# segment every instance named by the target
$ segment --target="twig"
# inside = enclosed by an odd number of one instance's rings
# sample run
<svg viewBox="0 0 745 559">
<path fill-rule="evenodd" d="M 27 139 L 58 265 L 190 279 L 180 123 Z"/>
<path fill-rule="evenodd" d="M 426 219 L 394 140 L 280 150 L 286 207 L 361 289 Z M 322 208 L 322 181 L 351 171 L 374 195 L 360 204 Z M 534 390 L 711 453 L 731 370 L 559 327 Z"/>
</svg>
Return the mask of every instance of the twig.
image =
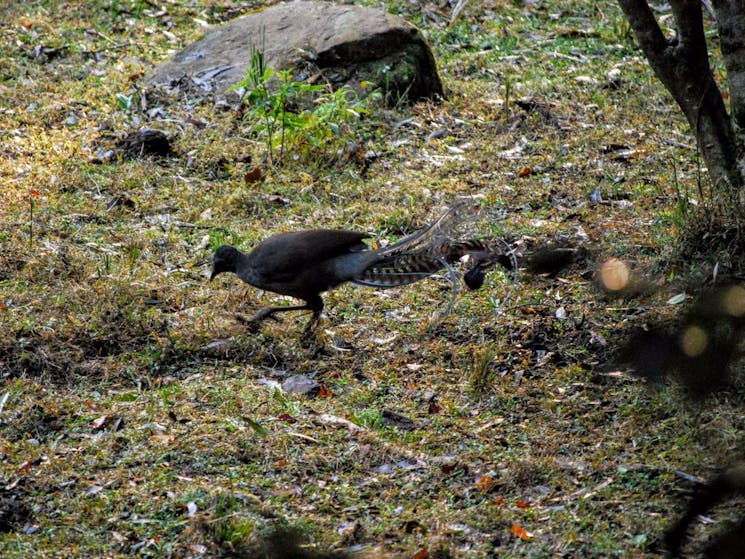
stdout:
<svg viewBox="0 0 745 559">
<path fill-rule="evenodd" d="M 469 0 L 458 0 L 452 10 L 448 26 L 452 26 L 455 21 L 460 13 L 465 7 L 468 1 Z"/>
</svg>

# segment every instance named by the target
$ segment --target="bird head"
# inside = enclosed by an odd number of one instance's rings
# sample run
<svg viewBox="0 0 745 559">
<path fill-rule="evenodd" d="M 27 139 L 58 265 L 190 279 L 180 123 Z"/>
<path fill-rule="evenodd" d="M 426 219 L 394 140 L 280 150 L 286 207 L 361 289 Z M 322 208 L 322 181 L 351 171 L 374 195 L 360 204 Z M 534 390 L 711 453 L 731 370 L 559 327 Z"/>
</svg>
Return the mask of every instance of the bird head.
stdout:
<svg viewBox="0 0 745 559">
<path fill-rule="evenodd" d="M 216 251 L 213 258 L 213 268 L 210 276 L 210 280 L 214 279 L 214 277 L 223 272 L 236 272 L 237 261 L 242 253 L 233 247 L 225 245 L 221 245 Z"/>
</svg>

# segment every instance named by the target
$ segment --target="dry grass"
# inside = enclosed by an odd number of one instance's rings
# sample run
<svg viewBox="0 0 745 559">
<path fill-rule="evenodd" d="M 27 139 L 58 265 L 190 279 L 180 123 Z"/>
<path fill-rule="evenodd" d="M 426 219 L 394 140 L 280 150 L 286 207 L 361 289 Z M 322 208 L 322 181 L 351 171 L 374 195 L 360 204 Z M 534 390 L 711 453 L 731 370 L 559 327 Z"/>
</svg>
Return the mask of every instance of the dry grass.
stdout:
<svg viewBox="0 0 745 559">
<path fill-rule="evenodd" d="M 291 164 L 269 170 L 261 183 L 244 183 L 245 156 L 261 159 L 262 145 L 242 137 L 236 115 L 202 103 L 188 110 L 172 103 L 162 119 L 122 108 L 115 96 L 139 96 L 138 82 L 151 66 L 200 34 L 195 18 L 215 23 L 240 11 L 221 1 L 205 9 L 189 2 L 162 5 L 126 1 L 60 7 L 58 2 L 22 2 L 3 9 L 0 81 L 0 183 L 0 368 L 6 396 L 0 418 L 0 548 L 3 557 L 117 556 L 188 557 L 249 554 L 267 526 L 286 521 L 308 537 L 307 549 L 361 549 L 409 558 L 423 548 L 444 557 L 655 557 L 655 537 L 682 505 L 678 470 L 706 478 L 714 466 L 743 453 L 742 395 L 729 392 L 691 408 L 675 387 L 651 388 L 624 375 L 607 374 L 617 338 L 628 329 L 677 311 L 666 302 L 693 270 L 656 263 L 680 225 L 671 161 L 676 161 L 677 183 L 696 193 L 697 166 L 684 121 L 631 44 L 615 3 L 545 2 L 525 8 L 499 1 L 470 5 L 449 29 L 412 3 L 389 3 L 423 28 L 435 47 L 449 95 L 445 102 L 371 114 L 358 131 L 381 157 L 368 168 Z M 251 334 L 233 317 L 274 300 L 227 278 L 207 283 L 210 253 L 224 241 L 247 247 L 273 232 L 303 227 L 352 227 L 389 236 L 417 228 L 457 195 L 482 195 L 486 205 L 507 214 L 490 232 L 539 240 L 561 235 L 590 246 L 595 260 L 551 278 L 526 276 L 502 307 L 509 279 L 494 273 L 481 291 L 461 294 L 453 311 L 439 322 L 432 319 L 448 302 L 447 282 L 434 280 L 390 293 L 344 287 L 328 295 L 327 341 L 312 349 L 299 342 L 304 321 L 286 317 Z M 170 158 L 94 164 L 96 149 L 147 123 L 174 136 L 177 152 Z M 600 295 L 592 280 L 593 262 L 613 255 L 653 271 L 654 288 L 619 300 Z M 312 374 L 327 389 L 315 400 L 281 393 L 273 383 L 293 374 Z M 588 195 L 599 187 L 606 203 L 588 204 Z M 701 276 L 710 274 L 709 264 L 695 263 Z M 386 411 L 412 420 L 396 423 Z M 391 125 L 412 116 L 410 125 Z"/>
</svg>

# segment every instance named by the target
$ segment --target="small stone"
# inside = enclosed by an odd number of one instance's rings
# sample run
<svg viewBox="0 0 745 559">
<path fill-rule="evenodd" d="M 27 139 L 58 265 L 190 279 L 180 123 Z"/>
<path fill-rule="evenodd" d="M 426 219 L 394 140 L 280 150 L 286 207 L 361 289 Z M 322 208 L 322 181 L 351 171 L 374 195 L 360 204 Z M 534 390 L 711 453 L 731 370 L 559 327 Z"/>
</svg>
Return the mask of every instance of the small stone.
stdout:
<svg viewBox="0 0 745 559">
<path fill-rule="evenodd" d="M 315 381 L 306 375 L 293 375 L 285 380 L 282 384 L 282 388 L 285 392 L 313 397 L 320 391 L 320 384 Z"/>
</svg>

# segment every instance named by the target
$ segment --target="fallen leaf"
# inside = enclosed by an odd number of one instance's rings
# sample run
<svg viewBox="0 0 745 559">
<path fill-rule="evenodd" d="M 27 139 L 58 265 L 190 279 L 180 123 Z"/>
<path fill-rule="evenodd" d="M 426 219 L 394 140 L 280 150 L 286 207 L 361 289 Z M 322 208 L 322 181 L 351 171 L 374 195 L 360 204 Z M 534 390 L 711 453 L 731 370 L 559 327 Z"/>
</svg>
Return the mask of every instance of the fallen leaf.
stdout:
<svg viewBox="0 0 745 559">
<path fill-rule="evenodd" d="M 425 548 L 420 548 L 412 557 L 412 559 L 428 559 L 429 555 L 428 550 Z"/>
<path fill-rule="evenodd" d="M 402 531 L 407 534 L 418 533 L 423 533 L 424 529 L 418 521 L 414 520 L 407 520 L 402 526 Z"/>
<path fill-rule="evenodd" d="M 191 501 L 187 503 L 187 512 L 189 517 L 193 517 L 197 513 L 198 509 L 197 504 L 192 501 Z"/>
<path fill-rule="evenodd" d="M 97 412 L 102 410 L 102 408 L 92 401 L 87 400 L 83 403 L 86 408 L 87 408 L 93 411 L 97 411 Z"/>
<path fill-rule="evenodd" d="M 268 435 L 268 430 L 256 421 L 250 418 L 244 416 L 243 419 L 248 425 L 252 429 L 258 434 L 264 436 Z"/>
<path fill-rule="evenodd" d="M 150 435 L 150 440 L 163 444 L 168 444 L 172 442 L 175 438 L 175 436 L 171 434 L 160 431 L 153 431 Z"/>
<path fill-rule="evenodd" d="M 202 555 L 207 552 L 207 547 L 201 544 L 192 544 L 187 546 L 188 549 L 193 553 L 197 555 Z"/>
<path fill-rule="evenodd" d="M 522 501 L 518 501 L 514 503 L 518 508 L 522 508 L 524 509 L 532 507 L 530 506 L 532 505 L 528 502 Z"/>
<path fill-rule="evenodd" d="M 482 476 L 476 481 L 476 485 L 479 490 L 486 492 L 490 490 L 494 485 L 494 479 L 490 476 Z"/>
<path fill-rule="evenodd" d="M 320 398 L 332 398 L 334 395 L 332 391 L 324 385 L 321 385 L 319 389 L 317 397 Z"/>
<path fill-rule="evenodd" d="M 532 174 L 533 170 L 531 167 L 524 167 L 518 174 L 519 177 L 524 177 L 529 175 Z"/>
<path fill-rule="evenodd" d="M 512 524 L 511 529 L 511 533 L 515 536 L 525 541 L 529 540 L 533 537 L 531 533 L 528 532 L 523 528 L 517 524 Z"/>
<path fill-rule="evenodd" d="M 262 177 L 261 166 L 256 166 L 250 171 L 244 174 L 244 182 L 247 184 L 258 182 Z"/>
<path fill-rule="evenodd" d="M 321 387 L 318 383 L 307 375 L 303 374 L 290 376 L 282 382 L 282 390 L 293 394 L 306 395 L 313 397 L 317 396 L 320 393 Z"/>
<path fill-rule="evenodd" d="M 26 474 L 30 471 L 32 467 L 40 463 L 40 458 L 35 460 L 28 460 L 23 463 L 19 467 L 17 471 L 20 474 Z"/>
<path fill-rule="evenodd" d="M 167 428 L 161 425 L 156 422 L 149 422 L 145 424 L 143 424 L 140 428 L 140 429 L 145 430 L 149 430 L 157 432 L 163 432 L 167 431 Z"/>
<path fill-rule="evenodd" d="M 444 474 L 448 475 L 455 471 L 458 466 L 459 468 L 459 464 L 458 462 L 454 462 L 452 463 L 445 463 L 440 466 L 441 470 Z"/>
<path fill-rule="evenodd" d="M 99 417 L 92 422 L 93 429 L 98 430 L 102 429 L 108 422 L 111 418 L 111 415 L 106 414 Z"/>
<path fill-rule="evenodd" d="M 410 418 L 388 409 L 383 409 L 381 415 L 381 423 L 386 426 L 393 427 L 403 430 L 412 430 L 417 428 L 417 423 Z"/>
<path fill-rule="evenodd" d="M 304 440 L 315 443 L 318 443 L 321 442 L 314 438 L 304 434 L 296 432 L 288 432 L 287 435 L 297 437 Z"/>
<path fill-rule="evenodd" d="M 219 349 L 223 349 L 227 350 L 233 343 L 233 339 L 221 339 L 209 343 L 201 347 L 202 350 Z"/>
</svg>

